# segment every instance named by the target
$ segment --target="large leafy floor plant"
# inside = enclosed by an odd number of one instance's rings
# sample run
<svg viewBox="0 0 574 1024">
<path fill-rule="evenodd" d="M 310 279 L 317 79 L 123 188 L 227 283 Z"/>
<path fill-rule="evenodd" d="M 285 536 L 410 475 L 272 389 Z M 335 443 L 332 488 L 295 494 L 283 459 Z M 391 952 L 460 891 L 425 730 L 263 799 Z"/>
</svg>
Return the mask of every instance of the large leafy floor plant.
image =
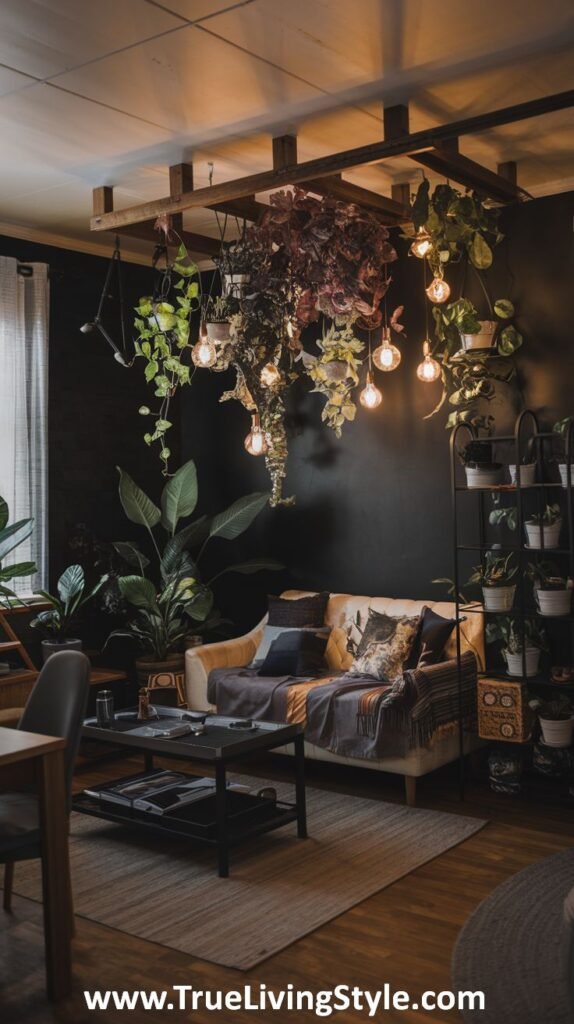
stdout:
<svg viewBox="0 0 574 1024">
<path fill-rule="evenodd" d="M 29 577 L 38 570 L 33 560 L 4 565 L 5 558 L 9 555 L 22 543 L 30 537 L 33 529 L 33 522 L 31 518 L 23 519 L 11 524 L 9 520 L 9 507 L 4 498 L 0 496 L 0 602 L 9 603 L 19 600 L 16 593 L 7 584 L 14 580 Z"/>
<path fill-rule="evenodd" d="M 160 661 L 183 649 L 186 636 L 215 629 L 223 622 L 214 607 L 213 583 L 228 572 L 250 574 L 265 569 L 281 569 L 282 565 L 271 559 L 253 559 L 226 567 L 207 580 L 202 579 L 201 570 L 206 549 L 216 539 L 233 541 L 251 525 L 268 501 L 268 493 L 255 493 L 240 498 L 224 511 L 210 517 L 202 515 L 181 526 L 195 512 L 198 499 L 196 464 L 191 460 L 184 464 L 165 484 L 158 507 L 125 471 L 119 468 L 119 497 L 128 520 L 147 530 L 154 556 L 153 563 L 134 541 L 115 542 L 114 547 L 127 564 L 137 571 L 118 577 L 121 595 L 134 612 L 126 626 L 113 632 L 111 636 L 127 636 L 136 641 L 141 651 Z"/>
</svg>

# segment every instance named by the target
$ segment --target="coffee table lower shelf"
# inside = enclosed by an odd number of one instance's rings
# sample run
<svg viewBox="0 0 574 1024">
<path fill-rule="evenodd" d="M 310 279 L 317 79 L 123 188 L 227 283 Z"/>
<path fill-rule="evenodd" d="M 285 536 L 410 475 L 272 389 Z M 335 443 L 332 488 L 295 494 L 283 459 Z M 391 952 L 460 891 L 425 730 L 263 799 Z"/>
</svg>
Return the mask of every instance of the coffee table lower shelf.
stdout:
<svg viewBox="0 0 574 1024">
<path fill-rule="evenodd" d="M 191 820 L 171 818 L 167 815 L 156 815 L 123 807 L 103 806 L 100 801 L 81 793 L 73 798 L 72 809 L 77 812 L 112 822 L 194 840 L 214 846 L 219 844 L 216 820 L 206 824 Z M 248 803 L 243 812 L 239 805 L 226 817 L 226 845 L 235 846 L 250 839 L 298 821 L 297 805 L 293 803 L 272 801 L 265 798 L 233 793 L 234 804 Z M 257 799 L 266 805 L 254 814 L 253 803 Z"/>
</svg>

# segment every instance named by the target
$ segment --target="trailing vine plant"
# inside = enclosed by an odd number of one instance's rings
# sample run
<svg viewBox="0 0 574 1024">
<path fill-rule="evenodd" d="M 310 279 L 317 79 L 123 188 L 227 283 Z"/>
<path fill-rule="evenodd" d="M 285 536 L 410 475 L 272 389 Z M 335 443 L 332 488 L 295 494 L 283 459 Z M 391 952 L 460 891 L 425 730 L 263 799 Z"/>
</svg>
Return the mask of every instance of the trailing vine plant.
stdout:
<svg viewBox="0 0 574 1024">
<path fill-rule="evenodd" d="M 512 321 L 515 316 L 514 304 L 507 298 L 491 300 L 483 275 L 492 266 L 496 247 L 504 237 L 498 226 L 499 210 L 485 206 L 483 200 L 476 192 L 463 194 L 448 184 L 439 184 L 431 194 L 429 180 L 423 179 L 411 206 L 415 236 L 407 236 L 412 243 L 411 250 L 424 258 L 435 278 L 442 278 L 447 267 L 458 263 L 462 265 L 460 297 L 446 304 L 433 305 L 434 341 L 431 347 L 432 356 L 440 364 L 443 391 L 439 402 L 426 418 L 433 416 L 446 405 L 452 406 L 445 425 L 448 430 L 462 420 L 489 435 L 494 428 L 494 418 L 487 407 L 496 395 L 496 383 L 509 383 L 515 376 L 514 363 L 504 364 L 523 343 L 522 335 Z M 463 295 L 467 270 L 474 274 L 480 286 L 488 317 L 499 325 L 495 350 L 461 351 L 461 334 L 477 334 L 481 328 L 481 318 L 474 304 Z"/>
</svg>

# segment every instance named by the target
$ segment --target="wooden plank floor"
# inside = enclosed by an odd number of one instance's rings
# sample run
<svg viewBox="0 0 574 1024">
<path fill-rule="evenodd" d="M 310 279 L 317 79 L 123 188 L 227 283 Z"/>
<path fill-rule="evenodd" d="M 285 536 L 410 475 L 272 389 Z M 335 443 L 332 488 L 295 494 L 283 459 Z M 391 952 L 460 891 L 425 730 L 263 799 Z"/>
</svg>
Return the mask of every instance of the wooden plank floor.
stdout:
<svg viewBox="0 0 574 1024">
<path fill-rule="evenodd" d="M 74 994 L 56 1009 L 44 1000 L 42 909 L 32 902 L 15 897 L 13 916 L 3 916 L 0 932 L 0 1019 L 3 1024 L 92 1024 L 96 1018 L 111 1022 L 130 1020 L 134 1024 L 167 1019 L 244 1024 L 317 1020 L 312 1014 L 208 1013 L 93 1012 L 86 1010 L 82 993 L 87 988 L 168 989 L 174 984 L 190 984 L 195 987 L 227 990 L 250 982 L 278 989 L 289 983 L 314 991 L 343 983 L 377 990 L 386 980 L 394 989 L 406 989 L 414 998 L 427 989 L 441 990 L 450 988 L 450 957 L 458 932 L 470 912 L 496 885 L 526 866 L 574 844 L 574 816 L 569 800 L 553 786 L 513 799 L 491 793 L 485 780 L 470 783 L 464 803 L 458 801 L 456 773 L 450 767 L 426 778 L 420 787 L 419 806 L 490 818 L 488 826 L 460 846 L 439 857 L 247 973 L 224 969 L 76 917 L 77 933 L 74 942 Z M 324 765 L 309 766 L 309 783 L 327 788 L 334 787 L 363 796 L 393 801 L 402 799 L 401 780 L 369 772 Z M 77 780 L 79 788 L 138 769 L 138 761 L 99 765 Z M 458 1019 L 455 1013 L 402 1012 L 384 1015 L 387 1021 L 445 1023 Z M 269 778 L 285 776 L 281 759 L 249 766 L 250 773 Z M 349 1011 L 335 1018 L 343 1024 L 367 1020 L 367 1015 Z M 105 886 L 105 864 L 101 881 Z"/>
</svg>

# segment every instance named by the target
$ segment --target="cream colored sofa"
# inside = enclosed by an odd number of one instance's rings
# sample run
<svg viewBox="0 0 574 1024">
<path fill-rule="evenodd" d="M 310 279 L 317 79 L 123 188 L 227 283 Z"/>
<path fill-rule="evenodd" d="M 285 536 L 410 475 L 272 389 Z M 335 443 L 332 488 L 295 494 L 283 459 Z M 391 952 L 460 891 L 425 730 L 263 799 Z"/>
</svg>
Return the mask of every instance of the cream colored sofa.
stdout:
<svg viewBox="0 0 574 1024">
<path fill-rule="evenodd" d="M 368 768 L 403 775 L 405 779 L 407 804 L 415 804 L 416 779 L 441 766 L 457 759 L 459 755 L 459 737 L 457 731 L 446 735 L 434 736 L 426 746 L 414 748 L 404 757 L 388 757 L 377 760 L 342 757 L 310 744 L 305 744 L 306 756 L 313 759 Z M 267 620 L 266 615 L 255 628 L 241 637 L 188 649 L 186 653 L 186 687 L 188 706 L 193 709 L 214 709 L 207 700 L 207 683 L 210 670 L 217 668 L 248 666 L 254 657 Z M 331 669 L 346 669 L 350 663 L 344 648 L 336 642 L 337 636 L 342 636 L 342 628 L 355 619 L 358 611 L 365 620 L 369 608 L 395 616 L 417 616 L 425 604 L 444 617 L 454 617 L 455 607 L 453 603 L 332 594 L 329 600 L 325 617 L 326 624 L 332 627 L 334 642 L 329 643 L 326 658 Z M 472 650 L 476 656 L 479 669 L 484 668 L 484 646 L 483 617 L 478 610 L 464 609 L 465 620 L 461 627 L 461 651 Z M 465 735 L 465 753 L 477 750 L 480 744 L 476 736 Z M 448 659 L 456 658 L 456 636 L 454 632 L 445 652 Z M 292 599 L 308 595 L 307 591 L 287 591 L 281 596 Z M 280 752 L 291 754 L 290 748 Z"/>
</svg>

